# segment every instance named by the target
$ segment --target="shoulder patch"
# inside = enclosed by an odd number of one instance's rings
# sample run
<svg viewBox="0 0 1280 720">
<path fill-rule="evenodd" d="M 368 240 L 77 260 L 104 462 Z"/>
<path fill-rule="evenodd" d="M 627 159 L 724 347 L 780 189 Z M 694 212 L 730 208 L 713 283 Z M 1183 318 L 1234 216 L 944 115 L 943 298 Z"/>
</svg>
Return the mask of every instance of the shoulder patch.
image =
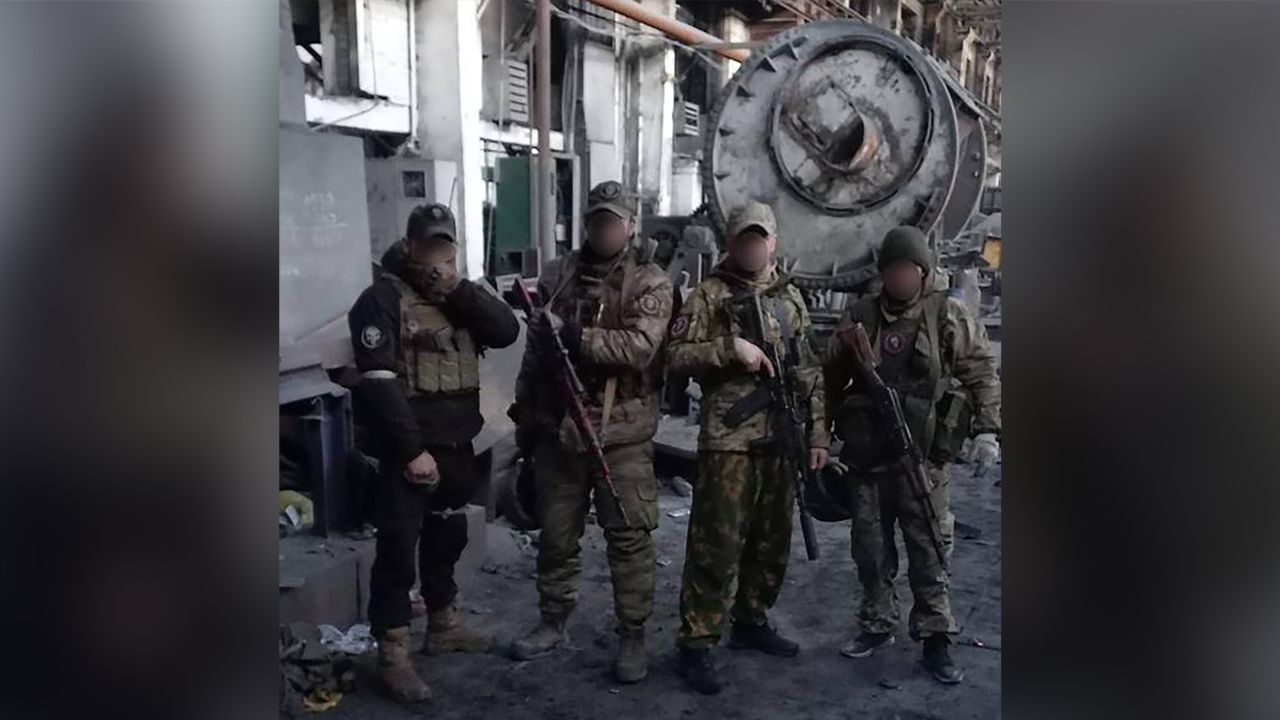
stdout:
<svg viewBox="0 0 1280 720">
<path fill-rule="evenodd" d="M 657 297 L 651 294 L 644 294 L 639 299 L 640 310 L 647 315 L 658 315 L 661 309 L 661 304 Z"/>
<path fill-rule="evenodd" d="M 376 349 L 382 345 L 385 340 L 385 336 L 381 329 L 374 325 L 366 325 L 361 333 L 361 342 L 363 346 L 371 350 Z"/>
<path fill-rule="evenodd" d="M 682 314 L 675 319 L 672 324 L 670 330 L 671 336 L 675 338 L 682 338 L 687 334 L 690 324 L 689 317 Z"/>
</svg>

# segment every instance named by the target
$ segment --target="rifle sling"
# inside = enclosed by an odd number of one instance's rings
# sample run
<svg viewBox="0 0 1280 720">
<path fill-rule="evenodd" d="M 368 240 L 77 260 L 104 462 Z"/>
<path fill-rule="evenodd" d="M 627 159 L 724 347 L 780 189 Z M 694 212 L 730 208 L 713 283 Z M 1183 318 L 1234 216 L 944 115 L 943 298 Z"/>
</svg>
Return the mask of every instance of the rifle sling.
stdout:
<svg viewBox="0 0 1280 720">
<path fill-rule="evenodd" d="M 604 443 L 605 445 L 610 417 L 614 404 L 617 385 L 617 376 L 610 376 L 606 381 L 604 390 L 603 405 L 600 425 L 599 440 L 603 447 Z"/>
</svg>

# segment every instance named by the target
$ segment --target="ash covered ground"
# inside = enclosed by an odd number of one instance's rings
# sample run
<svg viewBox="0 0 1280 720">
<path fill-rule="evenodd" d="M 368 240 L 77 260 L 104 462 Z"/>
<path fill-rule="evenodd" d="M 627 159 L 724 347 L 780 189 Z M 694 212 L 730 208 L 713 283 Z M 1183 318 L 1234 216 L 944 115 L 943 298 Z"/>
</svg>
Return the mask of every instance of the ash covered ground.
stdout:
<svg viewBox="0 0 1280 720">
<path fill-rule="evenodd" d="M 933 681 L 919 665 L 920 646 L 907 638 L 905 626 L 898 630 L 896 645 L 867 659 L 853 660 L 839 656 L 839 648 L 856 634 L 857 581 L 849 550 L 849 523 L 817 523 L 823 558 L 811 563 L 805 559 L 797 522 L 785 588 L 772 616 L 781 631 L 801 643 L 801 654 L 795 659 L 772 658 L 749 650 L 717 649 L 718 659 L 730 686 L 719 696 L 707 697 L 687 691 L 675 671 L 678 598 L 687 520 L 688 499 L 664 486 L 660 497 L 661 523 L 655 534 L 658 562 L 655 612 L 649 623 L 650 678 L 640 684 L 623 686 L 612 680 L 611 665 L 616 640 L 604 540 L 599 528 L 589 524 L 584 540 L 581 601 L 569 625 L 570 646 L 531 662 L 513 662 L 504 655 L 507 645 L 537 622 L 534 580 L 536 542 L 500 523 L 489 525 L 490 562 L 480 571 L 460 577 L 462 610 L 467 621 L 483 625 L 497 636 L 498 646 L 488 655 L 415 656 L 414 663 L 436 696 L 420 706 L 399 706 L 380 697 L 364 672 L 358 693 L 347 695 L 328 718 L 500 718 L 504 720 L 565 720 L 613 718 L 720 718 L 750 720 L 799 720 L 837 718 L 884 720 L 998 718 L 1000 714 L 1001 501 L 999 468 L 978 479 L 971 477 L 971 466 L 956 465 L 953 470 L 953 507 L 957 520 L 957 537 L 952 564 L 952 603 L 961 630 L 952 654 L 967 672 L 963 684 L 948 687 Z M 901 602 L 909 602 L 904 551 L 898 541 L 903 564 L 897 586 Z M 425 623 L 415 621 L 415 646 L 420 646 Z"/>
</svg>

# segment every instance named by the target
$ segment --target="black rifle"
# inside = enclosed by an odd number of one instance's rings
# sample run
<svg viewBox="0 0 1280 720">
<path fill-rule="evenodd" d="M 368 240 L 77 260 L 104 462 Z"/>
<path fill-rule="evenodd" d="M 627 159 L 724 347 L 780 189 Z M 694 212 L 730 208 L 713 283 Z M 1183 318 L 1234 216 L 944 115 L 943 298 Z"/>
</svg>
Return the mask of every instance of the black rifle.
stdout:
<svg viewBox="0 0 1280 720">
<path fill-rule="evenodd" d="M 808 397 L 799 390 L 797 377 L 799 345 L 796 337 L 785 338 L 789 349 L 784 362 L 776 344 L 769 342 L 768 326 L 759 293 L 741 293 L 731 301 L 735 307 L 735 314 L 742 320 L 744 337 L 761 348 L 775 372 L 772 377 L 761 371 L 764 384 L 737 402 L 726 415 L 725 422 L 730 427 L 735 427 L 762 409 L 769 408 L 770 432 L 765 442 L 778 444 L 794 481 L 803 538 L 808 559 L 815 560 L 820 556 L 812 517 L 805 502 L 806 481 L 810 472 L 810 451 L 807 438 Z"/>
<path fill-rule="evenodd" d="M 841 340 L 852 345 L 855 364 L 876 404 L 878 414 L 887 433 L 889 447 L 909 483 L 911 492 L 926 520 L 931 542 L 943 570 L 947 569 L 947 560 L 941 541 L 941 532 L 938 517 L 930 496 L 934 486 L 925 466 L 924 457 L 912 435 L 903 411 L 900 395 L 896 389 L 887 385 L 875 369 L 875 359 L 867 333 L 860 322 L 839 330 Z"/>
<path fill-rule="evenodd" d="M 551 331 L 550 338 L 557 364 L 567 409 L 588 451 L 596 462 L 601 480 L 608 492 L 624 523 L 629 526 L 630 522 L 615 486 L 605 458 L 602 446 L 587 414 L 585 400 L 588 396 L 560 336 Z M 525 313 L 529 331 L 527 342 L 537 342 L 538 333 L 536 329 L 535 318 L 541 311 L 534 305 L 533 298 L 518 278 L 515 283 L 516 294 Z"/>
</svg>

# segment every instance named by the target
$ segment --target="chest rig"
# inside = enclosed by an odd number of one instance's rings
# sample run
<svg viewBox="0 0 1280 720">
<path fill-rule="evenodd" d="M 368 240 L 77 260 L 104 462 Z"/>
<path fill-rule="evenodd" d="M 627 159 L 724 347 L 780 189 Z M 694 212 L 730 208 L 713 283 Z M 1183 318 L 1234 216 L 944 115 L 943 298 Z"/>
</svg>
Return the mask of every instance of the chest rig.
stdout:
<svg viewBox="0 0 1280 720">
<path fill-rule="evenodd" d="M 873 346 L 880 357 L 877 370 L 884 382 L 900 392 L 904 414 L 913 436 L 921 451 L 933 457 L 938 404 L 948 389 L 947 369 L 940 325 L 944 293 L 932 293 L 921 301 L 922 308 L 912 317 L 885 318 L 875 300 L 862 300 L 851 309 L 852 320 L 861 322 L 873 339 Z M 849 463 L 857 469 L 865 470 L 886 460 L 882 424 L 864 387 L 858 382 L 836 414 L 836 427 L 844 441 Z"/>
<path fill-rule="evenodd" d="M 876 339 L 880 361 L 878 371 L 884 381 L 904 394 L 919 394 L 923 391 L 922 382 L 928 384 L 930 358 L 915 352 L 923 317 L 923 313 L 910 317 L 899 317 L 890 322 L 882 316 Z"/>
<path fill-rule="evenodd" d="M 466 329 L 453 326 L 439 305 L 427 303 L 418 292 L 400 278 L 389 273 L 384 275 L 398 289 L 400 302 L 400 368 L 410 396 L 427 393 L 452 393 L 477 390 L 479 386 L 478 353 L 476 345 Z"/>
<path fill-rule="evenodd" d="M 627 250 L 622 258 L 605 266 L 597 266 L 579 261 L 568 266 L 550 300 L 550 305 L 556 313 L 566 320 L 574 320 L 583 328 L 621 329 L 625 327 L 624 312 L 635 296 L 639 268 L 634 250 Z M 606 373 L 587 367 L 581 368 L 581 379 L 592 396 L 604 403 L 606 386 L 612 381 L 617 402 L 645 396 L 652 390 L 651 369 L 643 370 L 613 369 Z"/>
</svg>

